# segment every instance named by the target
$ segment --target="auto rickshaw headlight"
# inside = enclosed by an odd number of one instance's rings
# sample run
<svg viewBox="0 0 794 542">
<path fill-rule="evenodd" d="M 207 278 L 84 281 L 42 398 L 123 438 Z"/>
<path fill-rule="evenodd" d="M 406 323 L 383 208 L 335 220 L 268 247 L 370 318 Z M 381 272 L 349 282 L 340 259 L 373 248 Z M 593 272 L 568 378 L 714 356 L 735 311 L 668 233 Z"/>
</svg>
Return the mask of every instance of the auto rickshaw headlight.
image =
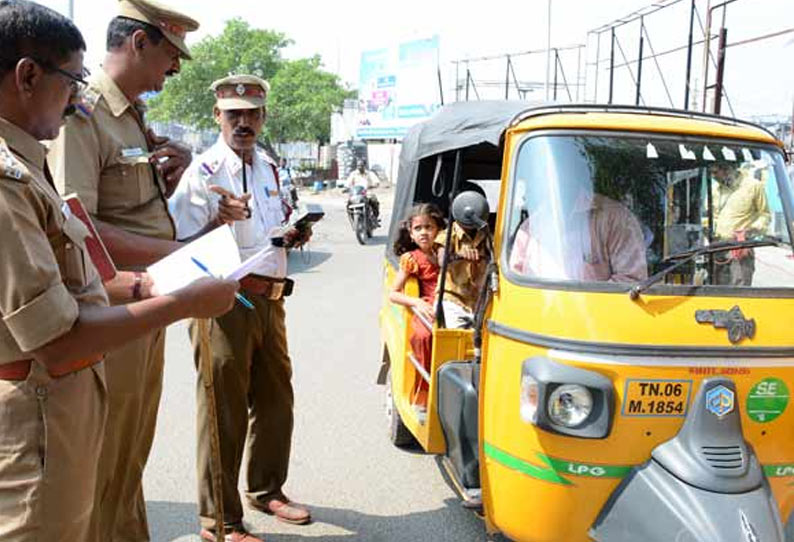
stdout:
<svg viewBox="0 0 794 542">
<path fill-rule="evenodd" d="M 520 414 L 523 421 L 529 423 L 537 423 L 539 399 L 540 395 L 538 381 L 529 374 L 523 374 L 521 381 L 520 410 Z"/>
<path fill-rule="evenodd" d="M 586 387 L 576 384 L 563 384 L 554 389 L 550 394 L 547 406 L 548 414 L 551 420 L 557 424 L 572 428 L 580 425 L 586 421 L 592 412 L 593 406 L 593 398 L 591 393 Z"/>
<path fill-rule="evenodd" d="M 543 356 L 536 356 L 523 360 L 520 378 L 519 412 L 522 421 L 549 432 L 581 438 L 600 439 L 609 435 L 615 409 L 614 402 L 615 393 L 611 379 L 595 371 L 578 367 Z"/>
</svg>

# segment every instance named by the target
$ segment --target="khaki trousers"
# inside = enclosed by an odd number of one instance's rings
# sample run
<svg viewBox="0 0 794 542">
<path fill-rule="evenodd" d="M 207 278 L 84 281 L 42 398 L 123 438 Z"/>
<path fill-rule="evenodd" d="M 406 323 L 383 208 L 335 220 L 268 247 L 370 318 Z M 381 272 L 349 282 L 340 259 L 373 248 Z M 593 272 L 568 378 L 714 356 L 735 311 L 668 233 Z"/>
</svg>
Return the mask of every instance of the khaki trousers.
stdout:
<svg viewBox="0 0 794 542">
<path fill-rule="evenodd" d="M 113 351 L 106 356 L 105 364 L 109 404 L 107 425 L 99 462 L 96 489 L 96 506 L 89 540 L 95 542 L 145 542 L 150 541 L 142 485 L 143 471 L 152 446 L 161 391 L 164 359 L 165 329 L 160 329 L 150 333 Z"/>
<path fill-rule="evenodd" d="M 247 497 L 262 502 L 279 495 L 287 477 L 293 422 L 293 391 L 291 383 L 292 368 L 287 348 L 284 301 L 270 301 L 261 296 L 247 294 L 256 310 L 250 310 L 237 303 L 229 313 L 210 322 L 214 384 L 218 413 L 221 451 L 224 521 L 228 528 L 241 526 L 243 514 L 238 488 L 238 480 L 244 449 L 248 451 L 247 480 Z M 199 370 L 197 390 L 197 422 L 198 440 L 197 455 L 199 512 L 202 528 L 215 529 L 215 509 L 210 466 L 210 432 L 204 383 Z M 195 321 L 189 326 L 197 366 L 199 361 L 199 340 Z"/>
<path fill-rule="evenodd" d="M 0 539 L 4 542 L 84 542 L 87 536 L 93 504 L 97 464 L 107 409 L 103 363 L 56 379 L 50 377 L 42 365 L 34 362 L 27 380 L 17 382 L 0 380 Z"/>
<path fill-rule="evenodd" d="M 740 286 L 752 286 L 752 280 L 755 269 L 755 259 L 754 254 L 752 251 L 741 259 L 729 259 L 723 263 L 715 262 L 715 284 L 721 285 Z"/>
</svg>

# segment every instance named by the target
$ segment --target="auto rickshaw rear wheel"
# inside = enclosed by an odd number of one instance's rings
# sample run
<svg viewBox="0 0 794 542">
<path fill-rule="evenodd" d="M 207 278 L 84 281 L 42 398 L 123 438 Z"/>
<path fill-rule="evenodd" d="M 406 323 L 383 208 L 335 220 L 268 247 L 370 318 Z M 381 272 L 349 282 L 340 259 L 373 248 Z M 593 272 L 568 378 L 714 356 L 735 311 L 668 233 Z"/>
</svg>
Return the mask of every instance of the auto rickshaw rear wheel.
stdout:
<svg viewBox="0 0 794 542">
<path fill-rule="evenodd" d="M 414 442 L 414 438 L 409 429 L 405 426 L 397 409 L 392 390 L 391 368 L 389 368 L 386 378 L 386 394 L 385 403 L 389 434 L 390 441 L 397 447 L 406 447 L 410 445 Z"/>
</svg>

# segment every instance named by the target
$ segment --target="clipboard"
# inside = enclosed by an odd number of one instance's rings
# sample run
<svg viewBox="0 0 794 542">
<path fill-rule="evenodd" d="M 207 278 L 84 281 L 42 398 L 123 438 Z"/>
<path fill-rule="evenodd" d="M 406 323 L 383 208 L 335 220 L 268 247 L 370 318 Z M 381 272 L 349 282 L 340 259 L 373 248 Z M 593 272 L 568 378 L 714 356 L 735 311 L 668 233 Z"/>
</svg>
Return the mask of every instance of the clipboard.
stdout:
<svg viewBox="0 0 794 542">
<path fill-rule="evenodd" d="M 93 222 L 79 198 L 78 194 L 72 193 L 62 198 L 73 215 L 77 217 L 87 228 L 89 232 L 89 236 L 85 238 L 86 249 L 92 262 L 96 268 L 103 282 L 107 282 L 116 276 L 117 270 L 113 261 L 100 237 L 97 232 Z"/>
</svg>

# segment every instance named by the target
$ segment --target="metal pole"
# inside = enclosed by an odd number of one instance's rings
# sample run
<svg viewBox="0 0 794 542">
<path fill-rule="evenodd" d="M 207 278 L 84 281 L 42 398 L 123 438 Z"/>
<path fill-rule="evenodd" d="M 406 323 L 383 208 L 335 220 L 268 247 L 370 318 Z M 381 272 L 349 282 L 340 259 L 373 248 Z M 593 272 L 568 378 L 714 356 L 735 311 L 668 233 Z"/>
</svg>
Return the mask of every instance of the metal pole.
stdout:
<svg viewBox="0 0 794 542">
<path fill-rule="evenodd" d="M 718 115 L 720 114 L 723 89 L 723 83 L 725 60 L 727 33 L 727 28 L 722 28 L 720 32 L 718 50 L 717 73 L 717 80 L 715 86 L 715 92 L 713 108 L 713 112 Z"/>
<path fill-rule="evenodd" d="M 453 228 L 452 219 L 447 223 L 444 253 L 445 257 L 441 263 L 440 275 L 436 305 L 436 321 L 439 328 L 445 328 L 446 324 L 444 316 L 443 301 L 448 266 L 450 258 L 448 256 L 450 253 L 452 226 Z M 449 209 L 458 192 L 462 175 L 462 150 L 456 150 L 455 157 L 452 186 L 448 197 L 449 199 Z"/>
<path fill-rule="evenodd" d="M 640 20 L 640 39 L 639 43 L 638 64 L 638 71 L 637 75 L 636 88 L 635 105 L 640 105 L 641 95 L 641 85 L 642 69 L 643 57 L 644 35 L 644 20 L 642 17 Z"/>
<path fill-rule="evenodd" d="M 460 95 L 459 97 L 460 91 L 459 72 L 459 68 L 460 62 L 456 60 L 455 65 L 456 69 L 455 74 L 455 102 L 459 101 Z"/>
<path fill-rule="evenodd" d="M 581 59 L 582 47 L 577 48 L 577 70 L 576 83 L 577 81 L 576 90 L 576 102 L 578 103 L 580 100 L 580 87 L 583 87 L 586 83 L 586 79 L 583 81 L 581 78 Z M 585 78 L 586 76 L 586 70 L 585 72 Z"/>
<path fill-rule="evenodd" d="M 553 95 L 553 100 L 556 102 L 557 98 L 558 78 L 557 80 L 558 72 L 558 66 L 559 60 L 558 51 L 556 47 L 554 50 L 555 61 L 554 62 L 554 72 Z"/>
<path fill-rule="evenodd" d="M 437 71 L 439 89 L 440 105 L 443 106 L 444 104 L 444 98 L 443 91 L 442 78 L 441 73 L 440 66 L 438 66 Z"/>
<path fill-rule="evenodd" d="M 598 99 L 598 79 L 600 63 L 600 47 L 601 35 L 600 31 L 597 35 L 596 54 L 595 75 L 594 88 L 593 103 L 597 103 Z"/>
<path fill-rule="evenodd" d="M 545 100 L 548 101 L 549 99 L 549 88 L 550 70 L 551 48 L 551 0 L 548 0 L 547 5 L 547 13 L 548 17 L 547 22 L 547 37 L 546 60 L 546 67 L 545 90 Z"/>
<path fill-rule="evenodd" d="M 74 21 L 74 0 L 69 0 L 68 5 L 68 16 L 70 20 Z"/>
<path fill-rule="evenodd" d="M 467 66 L 466 73 L 466 82 L 465 97 L 465 101 L 469 101 L 469 90 L 470 72 Z"/>
<path fill-rule="evenodd" d="M 789 152 L 794 152 L 794 97 L 791 100 L 791 138 L 789 141 Z"/>
<path fill-rule="evenodd" d="M 611 104 L 613 103 L 613 96 L 614 74 L 614 64 L 615 42 L 615 29 L 613 26 L 611 29 L 611 41 L 610 64 L 609 93 L 608 103 Z"/>
<path fill-rule="evenodd" d="M 505 99 L 506 101 L 509 97 L 509 82 L 511 63 L 510 55 L 507 55 L 506 73 L 505 84 Z"/>
<path fill-rule="evenodd" d="M 215 392 L 209 323 L 209 319 L 196 319 L 199 349 L 199 363 L 206 396 L 210 443 L 210 464 L 211 482 L 215 513 L 216 526 L 215 524 L 216 540 L 225 540 L 224 510 L 223 506 L 222 473 L 219 430 L 219 422 Z"/>
<path fill-rule="evenodd" d="M 708 79 L 709 65 L 710 49 L 711 15 L 712 11 L 710 6 L 711 0 L 708 0 L 707 7 L 707 11 L 704 41 L 703 73 L 702 76 L 703 87 L 702 100 L 702 111 L 706 112 L 707 107 Z"/>
<path fill-rule="evenodd" d="M 688 40 L 687 62 L 686 75 L 685 88 L 684 111 L 689 109 L 690 81 L 691 77 L 692 54 L 693 40 L 693 29 L 695 13 L 695 0 L 692 0 L 691 5 L 690 22 Z"/>
</svg>

